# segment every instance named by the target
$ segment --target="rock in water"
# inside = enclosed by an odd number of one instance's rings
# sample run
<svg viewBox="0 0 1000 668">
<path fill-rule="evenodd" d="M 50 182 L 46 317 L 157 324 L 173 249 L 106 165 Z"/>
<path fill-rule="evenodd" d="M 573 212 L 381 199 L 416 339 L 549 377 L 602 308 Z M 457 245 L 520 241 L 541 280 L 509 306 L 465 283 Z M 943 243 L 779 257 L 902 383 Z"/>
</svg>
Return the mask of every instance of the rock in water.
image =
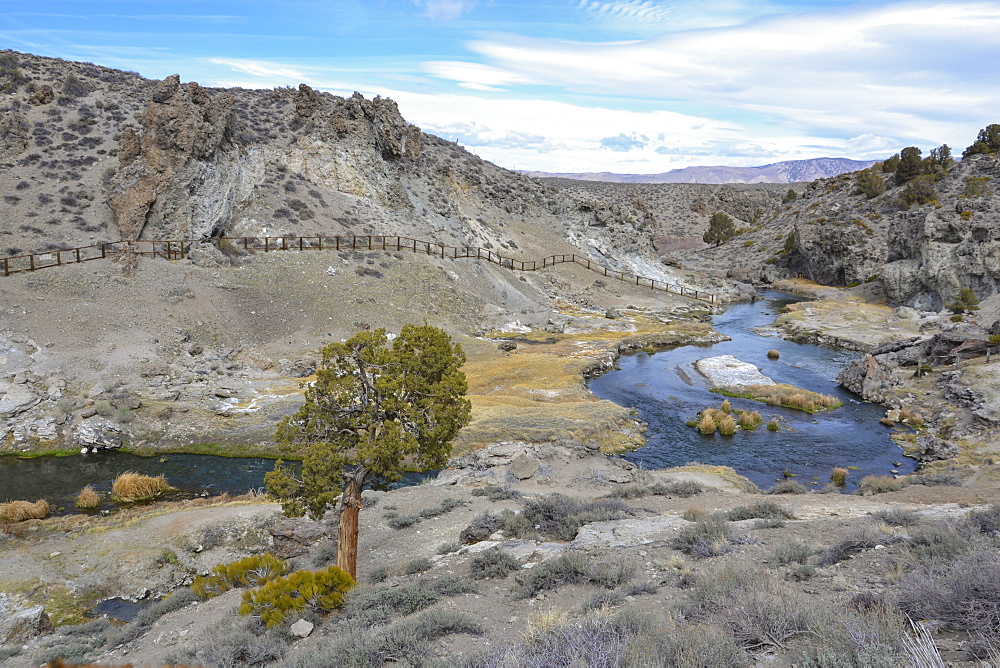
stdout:
<svg viewBox="0 0 1000 668">
<path fill-rule="evenodd" d="M 735 388 L 756 385 L 775 385 L 775 381 L 762 374 L 758 367 L 741 361 L 731 355 L 722 355 L 699 360 L 695 362 L 696 369 L 708 378 L 713 388 Z"/>
</svg>

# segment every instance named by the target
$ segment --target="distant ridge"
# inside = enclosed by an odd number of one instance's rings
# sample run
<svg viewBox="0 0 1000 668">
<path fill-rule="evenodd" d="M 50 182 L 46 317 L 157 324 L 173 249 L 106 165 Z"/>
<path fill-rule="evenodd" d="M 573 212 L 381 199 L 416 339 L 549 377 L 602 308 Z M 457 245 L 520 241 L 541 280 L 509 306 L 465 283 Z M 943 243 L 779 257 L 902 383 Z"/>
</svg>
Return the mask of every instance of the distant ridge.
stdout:
<svg viewBox="0 0 1000 668">
<path fill-rule="evenodd" d="M 688 167 L 655 174 L 618 174 L 609 172 L 589 173 L 554 173 L 534 171 L 521 171 L 525 175 L 535 178 L 561 178 L 618 183 L 688 183 L 711 184 L 738 183 L 785 183 L 806 182 L 864 169 L 873 165 L 877 161 L 862 161 L 843 158 L 818 158 L 814 159 L 785 161 L 756 167 L 705 166 Z"/>
</svg>

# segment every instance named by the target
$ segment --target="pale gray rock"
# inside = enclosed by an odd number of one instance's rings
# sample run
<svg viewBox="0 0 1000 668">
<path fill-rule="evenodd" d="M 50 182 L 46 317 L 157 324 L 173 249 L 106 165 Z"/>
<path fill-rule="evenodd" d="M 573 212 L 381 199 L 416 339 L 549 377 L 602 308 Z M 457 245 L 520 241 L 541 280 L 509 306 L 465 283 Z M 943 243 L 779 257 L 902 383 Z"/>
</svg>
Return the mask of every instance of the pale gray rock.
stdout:
<svg viewBox="0 0 1000 668">
<path fill-rule="evenodd" d="M 582 550 L 615 547 L 626 547 L 659 543 L 665 543 L 673 539 L 681 527 L 690 524 L 681 517 L 669 516 L 658 517 L 639 519 L 631 518 L 620 520 L 597 522 L 584 525 L 579 530 L 576 537 L 570 544 L 570 548 Z"/>
<path fill-rule="evenodd" d="M 311 634 L 314 628 L 314 624 L 304 619 L 300 619 L 290 626 L 290 632 L 295 636 L 301 638 L 306 638 Z"/>
<path fill-rule="evenodd" d="M 730 354 L 701 359 L 695 362 L 696 369 L 706 377 L 714 388 L 746 387 L 752 385 L 774 385 L 775 381 L 764 375 L 759 368 L 751 364 L 743 362 Z"/>
<path fill-rule="evenodd" d="M 10 416 L 15 416 L 37 405 L 42 400 L 30 388 L 23 384 L 11 383 L 4 381 L 0 381 L 0 414 L 6 414 Z"/>
<path fill-rule="evenodd" d="M 41 605 L 16 612 L 0 619 L 0 644 L 21 644 L 38 636 L 50 634 L 54 631 L 54 626 Z"/>
<path fill-rule="evenodd" d="M 125 434 L 121 428 L 108 420 L 99 418 L 94 420 L 89 420 L 81 423 L 74 428 L 71 435 L 71 440 L 75 445 L 93 450 L 119 449 L 123 444 Z"/>
<path fill-rule="evenodd" d="M 525 480 L 531 478 L 539 470 L 540 464 L 535 458 L 523 454 L 514 458 L 508 468 L 511 473 L 520 480 Z"/>
</svg>

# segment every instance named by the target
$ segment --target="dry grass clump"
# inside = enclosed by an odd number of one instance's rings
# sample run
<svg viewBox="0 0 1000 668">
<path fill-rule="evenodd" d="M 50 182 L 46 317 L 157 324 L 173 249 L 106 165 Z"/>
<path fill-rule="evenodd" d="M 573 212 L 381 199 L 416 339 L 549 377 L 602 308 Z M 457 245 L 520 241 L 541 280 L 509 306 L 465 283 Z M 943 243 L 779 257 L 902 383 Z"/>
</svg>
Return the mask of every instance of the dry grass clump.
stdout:
<svg viewBox="0 0 1000 668">
<path fill-rule="evenodd" d="M 128 503 L 152 498 L 161 493 L 172 489 L 166 481 L 163 475 L 154 477 L 132 472 L 125 472 L 116 477 L 112 485 L 111 497 L 114 501 Z"/>
<path fill-rule="evenodd" d="M 728 399 L 724 399 L 720 406 L 721 411 L 726 414 L 731 414 L 732 410 L 731 404 Z"/>
<path fill-rule="evenodd" d="M 727 395 L 747 398 L 769 404 L 802 410 L 811 413 L 821 410 L 830 410 L 841 406 L 842 402 L 835 397 L 814 392 L 785 384 L 776 384 L 772 385 L 751 385 L 738 392 L 726 392 Z"/>
<path fill-rule="evenodd" d="M 736 422 L 731 415 L 725 413 L 717 422 L 717 424 L 720 434 L 725 435 L 733 435 L 736 430 Z"/>
<path fill-rule="evenodd" d="M 764 422 L 759 412 L 755 411 L 741 411 L 738 416 L 737 423 L 741 429 L 752 430 Z"/>
<path fill-rule="evenodd" d="M 99 507 L 101 502 L 99 494 L 95 491 L 91 485 L 86 485 L 77 496 L 75 502 L 75 507 L 83 509 L 91 509 Z"/>
<path fill-rule="evenodd" d="M 46 500 L 42 499 L 33 503 L 25 501 L 19 500 L 4 503 L 0 503 L 0 522 L 17 523 L 32 519 L 43 519 L 49 517 L 51 513 L 51 508 L 49 504 Z"/>
<path fill-rule="evenodd" d="M 924 425 L 924 420 L 921 415 L 908 409 L 900 409 L 899 420 L 901 422 L 906 423 L 915 428 L 922 428 Z"/>
<path fill-rule="evenodd" d="M 846 479 L 848 475 L 848 469 L 840 467 L 835 467 L 831 472 L 830 479 L 833 484 L 839 487 L 843 487 L 846 483 Z"/>
<path fill-rule="evenodd" d="M 709 411 L 705 411 L 697 425 L 699 432 L 704 435 L 714 434 L 716 430 L 716 423 Z"/>
</svg>

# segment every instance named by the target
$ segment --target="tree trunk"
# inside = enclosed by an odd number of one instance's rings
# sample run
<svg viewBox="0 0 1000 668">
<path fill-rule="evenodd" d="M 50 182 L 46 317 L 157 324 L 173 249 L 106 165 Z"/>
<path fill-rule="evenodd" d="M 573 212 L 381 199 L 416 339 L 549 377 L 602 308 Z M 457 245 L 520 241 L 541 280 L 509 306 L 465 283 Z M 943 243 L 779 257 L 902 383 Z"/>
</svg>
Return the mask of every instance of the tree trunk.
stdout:
<svg viewBox="0 0 1000 668">
<path fill-rule="evenodd" d="M 362 490 L 368 475 L 368 469 L 359 466 L 352 474 L 342 496 L 337 547 L 336 565 L 348 573 L 356 580 L 356 569 L 359 526 L 358 519 L 360 510 L 362 506 Z"/>
</svg>

